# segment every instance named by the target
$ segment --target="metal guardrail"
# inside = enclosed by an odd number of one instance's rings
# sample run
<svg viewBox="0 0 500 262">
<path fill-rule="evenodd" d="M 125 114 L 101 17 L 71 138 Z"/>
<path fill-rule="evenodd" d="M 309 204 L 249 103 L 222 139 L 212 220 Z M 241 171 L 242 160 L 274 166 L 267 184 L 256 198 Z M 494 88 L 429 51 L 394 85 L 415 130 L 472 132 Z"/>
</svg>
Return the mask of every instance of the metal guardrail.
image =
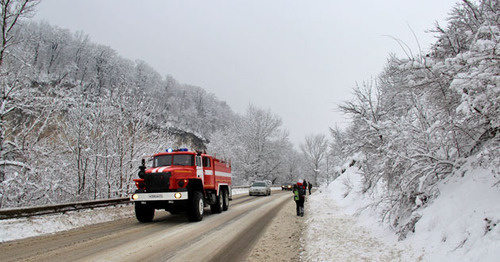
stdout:
<svg viewBox="0 0 500 262">
<path fill-rule="evenodd" d="M 51 205 L 45 206 L 39 206 L 19 208 L 0 209 L 0 220 L 14 218 L 35 216 L 49 214 L 57 213 L 61 213 L 83 209 L 87 209 L 101 207 L 111 206 L 121 204 L 126 204 L 131 203 L 129 197 L 125 198 L 119 198 L 113 199 L 97 200 L 82 202 L 78 202 L 62 204 Z"/>
<path fill-rule="evenodd" d="M 244 188 L 248 188 L 251 186 L 232 186 L 232 189 L 239 189 Z"/>
<path fill-rule="evenodd" d="M 7 219 L 25 217 L 35 216 L 48 214 L 61 213 L 71 211 L 101 207 L 111 206 L 121 204 L 127 204 L 132 203 L 128 197 L 122 198 L 99 200 L 61 204 L 43 206 L 39 206 L 18 208 L 14 208 L 0 209 L 0 220 Z M 249 188 L 249 186 L 233 186 L 233 189 L 242 188 Z"/>
</svg>

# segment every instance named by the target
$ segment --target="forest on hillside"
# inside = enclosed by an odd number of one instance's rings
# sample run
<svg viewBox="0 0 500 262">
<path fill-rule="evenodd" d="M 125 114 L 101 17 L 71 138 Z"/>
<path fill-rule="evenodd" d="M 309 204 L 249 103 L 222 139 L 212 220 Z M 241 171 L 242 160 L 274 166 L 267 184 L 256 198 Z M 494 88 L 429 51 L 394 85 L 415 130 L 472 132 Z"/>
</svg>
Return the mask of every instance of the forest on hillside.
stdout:
<svg viewBox="0 0 500 262">
<path fill-rule="evenodd" d="M 250 106 L 244 116 L 236 115 L 226 103 L 199 87 L 178 83 L 173 76 L 162 76 L 144 61 L 132 61 L 122 57 L 110 47 L 91 42 L 85 32 L 72 32 L 43 22 L 30 20 L 29 16 L 36 11 L 37 1 L 19 0 L 2 2 L 3 43 L 0 47 L 0 81 L 2 96 L 0 111 L 0 208 L 36 205 L 127 196 L 134 188 L 132 180 L 136 176 L 140 160 L 145 156 L 162 151 L 169 147 L 187 147 L 198 150 L 206 149 L 212 139 L 212 147 L 219 158 L 231 159 L 233 164 L 233 183 L 244 184 L 256 179 L 268 179 L 277 182 L 285 180 L 285 174 L 296 176 L 298 167 L 286 167 L 284 151 L 294 151 L 280 118 L 269 111 Z M 222 145 L 241 149 L 237 155 L 227 154 Z M 232 130 L 231 140 L 216 133 L 221 130 Z"/>
<path fill-rule="evenodd" d="M 26 20 L 18 24 L 12 34 L 13 44 L 5 47 L 6 51 L 2 60 L 2 89 L 4 98 L 1 115 L 2 139 L 2 170 L 0 174 L 2 206 L 32 203 L 56 202 L 66 199 L 70 200 L 91 199 L 122 196 L 130 190 L 131 180 L 136 173 L 137 161 L 142 155 L 151 154 L 166 147 L 182 144 L 203 148 L 211 132 L 228 124 L 234 116 L 231 109 L 222 101 L 198 87 L 180 84 L 171 76 L 162 77 L 143 61 L 131 61 L 121 57 L 112 48 L 90 42 L 88 37 L 80 32 L 74 33 L 40 22 Z"/>
</svg>

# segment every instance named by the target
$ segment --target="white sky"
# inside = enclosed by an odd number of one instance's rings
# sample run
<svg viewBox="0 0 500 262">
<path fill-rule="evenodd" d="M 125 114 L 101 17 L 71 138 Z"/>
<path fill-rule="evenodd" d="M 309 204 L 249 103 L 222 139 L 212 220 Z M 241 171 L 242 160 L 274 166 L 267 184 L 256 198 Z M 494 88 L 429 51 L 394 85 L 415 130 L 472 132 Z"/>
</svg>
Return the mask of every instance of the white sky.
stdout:
<svg viewBox="0 0 500 262">
<path fill-rule="evenodd" d="M 127 0 L 44 0 L 40 4 L 35 18 L 73 31 L 80 30 L 89 35 L 94 42 L 110 46 L 125 58 L 144 60 L 164 76 L 171 75 L 180 82 L 202 87 L 228 103 L 235 112 L 244 113 L 249 104 L 268 109 L 281 117 L 293 143 L 297 145 L 309 134 L 328 133 L 328 127 L 347 125 L 344 116 L 336 110 L 336 105 L 351 98 L 351 90 L 355 85 L 378 75 L 391 52 L 403 56 L 401 48 L 389 35 L 403 40 L 418 54 L 417 42 L 412 34 L 412 29 L 424 50 L 434 41 L 432 34 L 424 32 L 432 28 L 435 20 L 444 26 L 447 14 L 458 0 L 368 0 L 354 1 L 322 0 L 311 1 L 287 0 L 214 0 L 210 1 L 164 0 L 133 1 Z"/>
</svg>

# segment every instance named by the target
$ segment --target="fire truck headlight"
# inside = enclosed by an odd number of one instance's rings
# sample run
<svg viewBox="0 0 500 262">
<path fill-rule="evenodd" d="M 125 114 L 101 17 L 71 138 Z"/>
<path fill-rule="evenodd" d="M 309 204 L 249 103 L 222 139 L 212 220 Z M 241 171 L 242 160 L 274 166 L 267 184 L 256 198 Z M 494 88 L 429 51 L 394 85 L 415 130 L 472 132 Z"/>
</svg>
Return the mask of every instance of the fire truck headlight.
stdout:
<svg viewBox="0 0 500 262">
<path fill-rule="evenodd" d="M 176 199 L 180 199 L 182 196 L 183 195 L 179 192 L 177 192 L 174 194 L 174 198 Z"/>
<path fill-rule="evenodd" d="M 137 200 L 138 199 L 138 195 L 137 194 L 133 194 L 132 197 L 133 200 Z"/>
</svg>

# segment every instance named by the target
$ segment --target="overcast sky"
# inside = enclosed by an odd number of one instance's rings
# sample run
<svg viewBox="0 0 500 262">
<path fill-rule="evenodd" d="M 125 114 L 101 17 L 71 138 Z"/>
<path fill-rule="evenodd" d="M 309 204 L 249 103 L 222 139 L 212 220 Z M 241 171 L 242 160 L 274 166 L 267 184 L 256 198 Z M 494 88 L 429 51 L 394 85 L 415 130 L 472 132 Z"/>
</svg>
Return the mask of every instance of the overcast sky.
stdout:
<svg viewBox="0 0 500 262">
<path fill-rule="evenodd" d="M 357 84 L 377 76 L 381 71 L 390 53 L 405 56 L 398 44 L 390 36 L 403 40 L 418 54 L 418 45 L 411 31 L 416 34 L 418 41 L 424 50 L 434 41 L 433 35 L 424 31 L 432 28 L 435 22 L 445 25 L 447 15 L 457 0 L 364 0 L 353 1 L 323 0 L 249 0 L 245 1 L 233 0 L 147 0 L 138 1 L 118 0 L 42 0 L 34 19 L 47 21 L 51 24 L 74 31 L 80 30 L 89 35 L 94 42 L 110 46 L 125 58 L 144 60 L 164 76 L 171 75 L 180 82 L 202 87 L 228 103 L 235 112 L 244 113 L 249 104 L 270 110 L 281 117 L 293 143 L 297 145 L 309 134 L 329 133 L 328 128 L 337 125 L 343 128 L 347 124 L 345 118 L 336 108 L 339 103 L 351 99 L 351 90 Z"/>
</svg>

